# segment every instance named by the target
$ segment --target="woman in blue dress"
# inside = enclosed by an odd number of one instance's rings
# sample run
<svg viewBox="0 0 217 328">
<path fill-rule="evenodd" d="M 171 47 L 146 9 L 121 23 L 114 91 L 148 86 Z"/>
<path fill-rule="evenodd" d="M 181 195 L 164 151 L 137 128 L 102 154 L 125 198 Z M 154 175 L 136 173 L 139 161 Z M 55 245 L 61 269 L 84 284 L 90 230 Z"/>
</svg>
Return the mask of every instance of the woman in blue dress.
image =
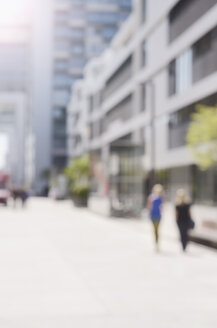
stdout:
<svg viewBox="0 0 217 328">
<path fill-rule="evenodd" d="M 156 246 L 156 250 L 158 250 L 159 240 L 159 225 L 161 220 L 162 214 L 163 196 L 162 198 L 163 189 L 162 185 L 158 184 L 157 184 L 153 187 L 151 195 L 148 198 L 148 207 L 150 218 L 153 224 L 155 239 Z"/>
</svg>

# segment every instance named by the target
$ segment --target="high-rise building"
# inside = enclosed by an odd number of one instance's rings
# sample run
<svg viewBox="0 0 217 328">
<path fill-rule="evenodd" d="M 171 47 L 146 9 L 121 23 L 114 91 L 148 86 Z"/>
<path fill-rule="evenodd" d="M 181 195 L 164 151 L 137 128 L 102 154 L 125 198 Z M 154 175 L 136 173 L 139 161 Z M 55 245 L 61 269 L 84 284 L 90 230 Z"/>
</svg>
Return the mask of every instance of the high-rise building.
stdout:
<svg viewBox="0 0 217 328">
<path fill-rule="evenodd" d="M 67 118 L 67 107 L 70 97 L 71 89 L 75 81 L 80 80 L 83 76 L 83 70 L 85 65 L 89 59 L 99 55 L 110 43 L 122 23 L 128 16 L 131 11 L 132 4 L 132 0 L 54 0 L 54 6 L 53 29 L 53 58 L 52 101 L 52 114 L 51 159 L 53 167 L 57 168 L 61 168 L 66 164 L 67 158 L 67 136 L 66 132 Z"/>
<path fill-rule="evenodd" d="M 122 23 L 131 11 L 131 0 L 38 0 L 31 2 L 31 14 L 28 18 L 28 24 L 14 25 L 15 42 L 9 42 L 10 35 L 0 32 L 0 113 L 1 117 L 0 124 L 0 132 L 3 131 L 3 126 L 8 126 L 7 132 L 10 136 L 10 150 L 8 158 L 16 169 L 19 163 L 19 175 L 16 171 L 17 183 L 21 184 L 25 181 L 24 177 L 27 173 L 28 180 L 34 181 L 32 188 L 40 195 L 47 186 L 50 167 L 62 168 L 66 164 L 67 154 L 67 137 L 66 133 L 67 113 L 66 109 L 68 104 L 72 87 L 75 81 L 83 77 L 83 68 L 88 60 L 100 54 L 108 45 Z M 19 134 L 14 134 L 10 128 L 13 123 L 19 128 Z M 11 125 L 7 124 L 11 118 Z"/>
</svg>

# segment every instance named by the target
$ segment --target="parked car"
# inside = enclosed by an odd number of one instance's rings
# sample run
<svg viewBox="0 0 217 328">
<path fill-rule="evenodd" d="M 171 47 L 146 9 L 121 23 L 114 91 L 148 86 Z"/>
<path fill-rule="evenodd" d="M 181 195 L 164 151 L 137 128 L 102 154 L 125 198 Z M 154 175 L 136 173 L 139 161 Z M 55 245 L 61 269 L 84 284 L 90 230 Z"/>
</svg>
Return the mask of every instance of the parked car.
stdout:
<svg viewBox="0 0 217 328">
<path fill-rule="evenodd" d="M 10 194 L 9 190 L 1 188 L 0 189 L 0 204 L 4 204 L 2 205 L 7 206 L 9 198 L 10 198 Z"/>
</svg>

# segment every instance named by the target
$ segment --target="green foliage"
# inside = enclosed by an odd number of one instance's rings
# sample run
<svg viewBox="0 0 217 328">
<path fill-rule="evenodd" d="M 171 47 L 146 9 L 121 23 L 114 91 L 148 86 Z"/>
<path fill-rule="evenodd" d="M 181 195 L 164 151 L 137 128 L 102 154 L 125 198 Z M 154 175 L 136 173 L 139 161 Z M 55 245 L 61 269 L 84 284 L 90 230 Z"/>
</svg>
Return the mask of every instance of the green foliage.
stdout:
<svg viewBox="0 0 217 328">
<path fill-rule="evenodd" d="M 192 151 L 196 161 L 200 168 L 204 170 L 208 169 L 208 168 L 217 164 L 217 106 L 213 107 L 203 105 L 199 105 L 196 108 L 196 112 L 192 116 L 192 121 L 190 124 L 186 139 L 188 145 Z"/>
<path fill-rule="evenodd" d="M 65 170 L 65 174 L 71 183 L 82 179 L 86 179 L 89 178 L 90 170 L 90 164 L 89 157 L 87 156 L 83 156 L 72 161 L 71 163 Z"/>
<path fill-rule="evenodd" d="M 72 195 L 80 198 L 87 198 L 89 194 L 90 190 L 88 185 L 83 184 L 83 185 L 81 184 L 77 184 L 79 185 L 75 185 L 71 187 L 71 191 L 70 189 Z"/>
<path fill-rule="evenodd" d="M 89 193 L 89 187 L 90 167 L 90 163 L 89 156 L 82 156 L 82 157 L 72 160 L 70 165 L 66 168 L 64 172 L 66 176 L 68 179 L 70 187 L 70 191 L 72 195 L 80 197 L 87 197 Z"/>
</svg>

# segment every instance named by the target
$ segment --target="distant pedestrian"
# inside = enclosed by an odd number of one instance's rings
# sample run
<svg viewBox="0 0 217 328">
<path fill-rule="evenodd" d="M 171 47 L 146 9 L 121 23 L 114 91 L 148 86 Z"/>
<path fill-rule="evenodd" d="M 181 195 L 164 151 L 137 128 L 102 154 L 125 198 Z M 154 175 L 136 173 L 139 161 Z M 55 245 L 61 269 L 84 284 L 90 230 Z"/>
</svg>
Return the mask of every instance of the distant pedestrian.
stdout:
<svg viewBox="0 0 217 328">
<path fill-rule="evenodd" d="M 191 205 L 187 197 L 186 193 L 184 189 L 178 189 L 176 193 L 176 220 L 180 235 L 180 238 L 182 246 L 183 251 L 185 251 L 188 243 L 188 235 L 189 229 L 193 228 L 194 224 L 193 220 L 191 218 L 191 214 L 190 209 Z"/>
<path fill-rule="evenodd" d="M 24 189 L 21 189 L 20 192 L 20 197 L 22 204 L 23 209 L 26 205 L 27 201 L 29 197 L 29 193 Z"/>
<path fill-rule="evenodd" d="M 162 197 L 163 192 L 163 188 L 162 185 L 158 184 L 157 184 L 153 187 L 152 192 L 148 198 L 148 201 L 147 205 L 149 212 L 150 218 L 153 224 L 155 240 L 156 248 L 157 252 L 159 249 L 159 226 L 161 219 L 162 215 L 163 195 Z"/>
<path fill-rule="evenodd" d="M 16 208 L 17 202 L 18 197 L 19 199 L 19 192 L 17 188 L 13 187 L 11 190 L 11 195 L 13 200 L 13 204 L 14 208 Z"/>
</svg>

